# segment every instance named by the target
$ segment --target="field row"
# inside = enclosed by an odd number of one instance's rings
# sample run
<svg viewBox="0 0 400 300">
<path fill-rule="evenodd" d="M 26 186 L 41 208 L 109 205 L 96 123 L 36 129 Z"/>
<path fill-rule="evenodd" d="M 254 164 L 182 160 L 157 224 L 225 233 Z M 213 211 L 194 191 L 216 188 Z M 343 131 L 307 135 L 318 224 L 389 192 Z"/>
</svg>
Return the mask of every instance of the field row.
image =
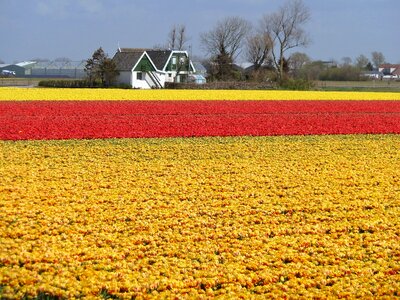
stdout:
<svg viewBox="0 0 400 300">
<path fill-rule="evenodd" d="M 5 101 L 0 103 L 0 140 L 55 139 L 131 138 L 150 137 L 190 137 L 213 136 L 254 136 L 332 134 L 377 134 L 400 133 L 400 101 L 51 101 L 33 101 L 25 102 Z"/>
<path fill-rule="evenodd" d="M 6 101 L 10 100 L 17 101 L 27 101 L 38 100 L 43 101 L 66 100 L 75 100 L 79 101 L 94 100 L 141 100 L 145 101 L 150 100 L 247 100 L 329 100 L 333 101 L 338 100 L 400 100 L 400 93 L 388 92 L 341 92 L 307 91 L 288 91 L 266 90 L 132 90 L 110 89 L 67 89 L 45 88 L 0 88 L 0 101 Z"/>
<path fill-rule="evenodd" d="M 57 296 L 67 298 L 148 298 L 189 297 L 200 299 L 215 297 L 230 298 L 250 297 L 277 298 L 302 297 L 306 298 L 347 297 L 374 298 L 399 296 L 400 287 L 400 137 L 396 135 L 259 137 L 167 139 L 137 139 L 65 141 L 0 141 L 0 208 L 0 297 L 10 299 L 41 296 Z"/>
</svg>

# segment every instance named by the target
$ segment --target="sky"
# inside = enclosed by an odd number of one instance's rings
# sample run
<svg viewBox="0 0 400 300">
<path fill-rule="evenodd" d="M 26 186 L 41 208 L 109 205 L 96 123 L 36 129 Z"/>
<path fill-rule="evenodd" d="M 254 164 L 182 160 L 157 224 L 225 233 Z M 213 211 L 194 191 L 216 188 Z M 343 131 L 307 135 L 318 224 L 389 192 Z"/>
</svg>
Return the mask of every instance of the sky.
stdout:
<svg viewBox="0 0 400 300">
<path fill-rule="evenodd" d="M 64 57 L 74 60 L 88 59 L 101 46 L 111 58 L 119 47 L 134 48 L 150 48 L 156 45 L 166 44 L 168 33 L 174 25 L 184 24 L 187 30 L 192 54 L 201 57 L 207 57 L 200 43 L 200 34 L 211 30 L 217 22 L 227 17 L 238 16 L 250 21 L 254 26 L 258 26 L 260 19 L 265 15 L 275 12 L 284 4 L 284 0 L 0 0 L 0 60 L 9 63 L 31 60 L 35 58 L 52 59 Z M 400 27 L 398 21 L 400 9 L 400 0 L 302 0 L 310 11 L 311 19 L 304 27 L 312 42 L 305 48 L 295 48 L 292 52 L 304 52 L 313 60 L 335 60 L 340 62 L 344 56 L 354 59 L 362 54 L 370 58 L 373 51 L 381 52 L 389 63 L 400 63 Z"/>
</svg>

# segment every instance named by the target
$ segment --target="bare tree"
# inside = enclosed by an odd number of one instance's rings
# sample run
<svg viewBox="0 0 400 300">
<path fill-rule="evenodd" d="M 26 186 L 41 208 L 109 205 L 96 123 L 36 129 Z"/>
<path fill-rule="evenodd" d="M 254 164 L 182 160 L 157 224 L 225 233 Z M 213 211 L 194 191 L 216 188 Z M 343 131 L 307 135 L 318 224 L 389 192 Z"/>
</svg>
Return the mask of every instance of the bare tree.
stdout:
<svg viewBox="0 0 400 300">
<path fill-rule="evenodd" d="M 233 68 L 232 64 L 236 58 L 240 55 L 246 36 L 250 32 L 251 26 L 249 22 L 239 17 L 228 17 L 218 22 L 213 29 L 206 33 L 202 33 L 200 37 L 202 46 L 211 57 L 213 61 L 213 70 L 212 72 L 216 79 L 221 79 L 225 80 L 233 77 Z"/>
<path fill-rule="evenodd" d="M 311 60 L 307 54 L 299 52 L 295 52 L 290 56 L 289 61 L 290 68 L 295 76 L 298 75 L 299 71 L 308 64 L 311 63 Z"/>
<path fill-rule="evenodd" d="M 186 42 L 187 42 L 188 38 L 187 39 L 186 29 L 185 25 L 180 25 L 180 27 L 178 29 L 178 50 L 184 50 Z"/>
<path fill-rule="evenodd" d="M 360 68 L 361 69 L 366 69 L 369 63 L 370 63 L 369 59 L 364 55 L 363 54 L 359 55 L 356 59 L 355 63 L 356 67 Z"/>
<path fill-rule="evenodd" d="M 273 44 L 272 52 L 273 59 L 277 72 L 278 78 L 281 80 L 284 72 L 284 55 L 287 50 L 297 47 L 309 45 L 309 39 L 306 33 L 303 29 L 302 26 L 310 20 L 310 11 L 304 4 L 302 0 L 288 0 L 277 12 L 265 15 L 262 20 L 262 25 L 266 33 L 271 37 Z"/>
<path fill-rule="evenodd" d="M 385 58 L 383 54 L 380 52 L 375 51 L 371 53 L 373 65 L 376 67 L 374 68 L 379 68 L 379 65 L 383 64 L 385 62 Z"/>
<path fill-rule="evenodd" d="M 176 50 L 184 50 L 186 44 L 188 40 L 186 30 L 186 26 L 181 24 L 182 25 L 174 25 L 171 29 L 168 36 L 168 42 L 167 40 L 168 48 L 170 48 Z"/>
<path fill-rule="evenodd" d="M 272 46 L 272 41 L 270 37 L 267 33 L 264 32 L 260 33 L 255 33 L 247 38 L 246 56 L 249 62 L 253 64 L 255 70 L 257 70 L 265 63 L 269 56 Z"/>
<path fill-rule="evenodd" d="M 342 60 L 342 66 L 350 66 L 352 64 L 352 60 L 351 58 L 346 56 L 347 57 L 343 57 Z"/>
<path fill-rule="evenodd" d="M 240 53 L 242 46 L 247 34 L 250 30 L 251 26 L 249 22 L 239 17 L 228 17 L 220 21 L 219 21 L 213 29 L 208 32 L 201 34 L 200 38 L 202 45 L 207 52 L 213 56 L 215 56 L 223 54 L 228 56 L 234 61 Z"/>
</svg>

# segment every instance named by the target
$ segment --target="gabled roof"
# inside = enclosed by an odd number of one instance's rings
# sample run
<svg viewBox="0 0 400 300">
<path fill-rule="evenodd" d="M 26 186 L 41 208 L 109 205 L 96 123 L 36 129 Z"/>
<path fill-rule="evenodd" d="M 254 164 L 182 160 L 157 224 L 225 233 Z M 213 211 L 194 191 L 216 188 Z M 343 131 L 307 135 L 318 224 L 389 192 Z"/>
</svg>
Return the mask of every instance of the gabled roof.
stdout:
<svg viewBox="0 0 400 300">
<path fill-rule="evenodd" d="M 154 70 L 157 70 L 157 68 L 154 64 L 146 51 L 144 51 L 137 61 L 135 65 L 134 65 L 132 69 L 136 70 L 137 67 L 140 62 L 143 58 L 144 57 L 146 56 Z"/>
<path fill-rule="evenodd" d="M 391 73 L 394 75 L 400 76 L 400 67 L 399 68 L 395 68 L 397 69 Z"/>
<path fill-rule="evenodd" d="M 395 75 L 399 76 L 400 74 L 400 64 L 381 64 L 383 65 L 379 65 L 379 70 L 383 70 L 385 72 L 384 70 L 389 70 L 384 74 L 387 75 Z"/>
<path fill-rule="evenodd" d="M 164 70 L 167 63 L 172 53 L 172 51 L 170 50 L 149 50 L 147 51 L 146 51 L 157 68 L 159 70 Z"/>
<path fill-rule="evenodd" d="M 144 51 L 119 51 L 114 55 L 113 60 L 116 65 L 116 69 L 122 71 L 131 71 L 136 64 L 137 64 L 139 60 L 142 56 Z"/>
<path fill-rule="evenodd" d="M 158 50 L 142 48 L 121 48 L 115 55 L 113 59 L 115 63 L 118 70 L 124 71 L 128 71 L 132 70 L 142 57 L 145 52 L 148 56 L 152 62 L 158 70 L 163 70 L 171 54 L 172 50 Z"/>
<path fill-rule="evenodd" d="M 168 63 L 173 53 L 183 53 L 187 55 L 186 51 L 165 50 L 161 49 L 160 50 L 141 48 L 120 48 L 116 54 L 114 55 L 113 60 L 116 64 L 117 70 L 122 71 L 130 71 L 134 68 L 144 55 L 147 55 L 150 59 L 155 68 L 160 71 L 165 71 Z M 191 64 L 193 69 L 194 69 L 193 64 Z"/>
<path fill-rule="evenodd" d="M 389 68 L 393 68 L 397 69 L 400 68 L 400 64 L 383 64 L 379 65 L 379 68 L 383 68 L 387 69 Z"/>
</svg>

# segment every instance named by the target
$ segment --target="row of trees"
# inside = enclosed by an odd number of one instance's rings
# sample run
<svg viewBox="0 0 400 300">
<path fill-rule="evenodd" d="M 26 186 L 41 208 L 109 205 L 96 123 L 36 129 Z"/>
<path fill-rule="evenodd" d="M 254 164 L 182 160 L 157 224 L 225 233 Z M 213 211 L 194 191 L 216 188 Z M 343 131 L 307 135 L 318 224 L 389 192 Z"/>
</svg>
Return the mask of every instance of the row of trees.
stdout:
<svg viewBox="0 0 400 300">
<path fill-rule="evenodd" d="M 275 12 L 263 15 L 256 27 L 242 17 L 228 17 L 220 21 L 210 30 L 201 34 L 200 39 L 201 45 L 209 57 L 205 62 L 211 80 L 227 80 L 243 78 L 243 74 L 238 74 L 234 62 L 240 55 L 252 65 L 252 75 L 245 75 L 249 77 L 263 79 L 267 76 L 280 82 L 289 76 L 309 80 L 332 78 L 344 78 L 341 80 L 357 80 L 360 76 L 360 72 L 364 70 L 372 70 L 386 61 L 381 52 L 371 52 L 371 59 L 362 54 L 353 60 L 348 57 L 344 57 L 341 62 L 333 62 L 313 61 L 304 53 L 296 52 L 289 56 L 288 52 L 294 48 L 307 46 L 310 42 L 309 36 L 304 30 L 304 25 L 309 21 L 311 16 L 309 8 L 305 6 L 303 0 L 288 0 Z M 187 41 L 187 33 L 184 25 L 174 26 L 169 33 L 167 43 L 169 48 L 183 50 Z"/>
<path fill-rule="evenodd" d="M 211 68 L 211 75 L 216 79 L 220 79 L 224 80 L 232 78 L 234 72 L 233 63 L 243 50 L 246 58 L 254 67 L 256 71 L 264 65 L 269 65 L 275 72 L 278 80 L 282 80 L 285 74 L 285 55 L 287 51 L 294 48 L 308 45 L 309 41 L 308 35 L 302 27 L 310 20 L 310 11 L 304 4 L 302 0 L 289 0 L 277 11 L 273 13 L 264 15 L 261 19 L 258 26 L 254 27 L 251 23 L 240 17 L 228 17 L 220 21 L 209 31 L 201 34 L 201 45 L 210 57 L 210 61 L 213 68 Z"/>
<path fill-rule="evenodd" d="M 366 77 L 362 77 L 362 73 L 369 71 L 376 70 L 381 64 L 385 63 L 385 56 L 380 52 L 375 51 L 371 53 L 371 59 L 362 54 L 355 58 L 354 60 L 348 57 L 344 57 L 340 62 L 332 60 L 330 61 L 313 61 L 304 53 L 297 52 L 292 54 L 288 59 L 289 65 L 289 71 L 294 78 L 298 78 L 310 80 L 355 80 L 366 79 Z"/>
</svg>

